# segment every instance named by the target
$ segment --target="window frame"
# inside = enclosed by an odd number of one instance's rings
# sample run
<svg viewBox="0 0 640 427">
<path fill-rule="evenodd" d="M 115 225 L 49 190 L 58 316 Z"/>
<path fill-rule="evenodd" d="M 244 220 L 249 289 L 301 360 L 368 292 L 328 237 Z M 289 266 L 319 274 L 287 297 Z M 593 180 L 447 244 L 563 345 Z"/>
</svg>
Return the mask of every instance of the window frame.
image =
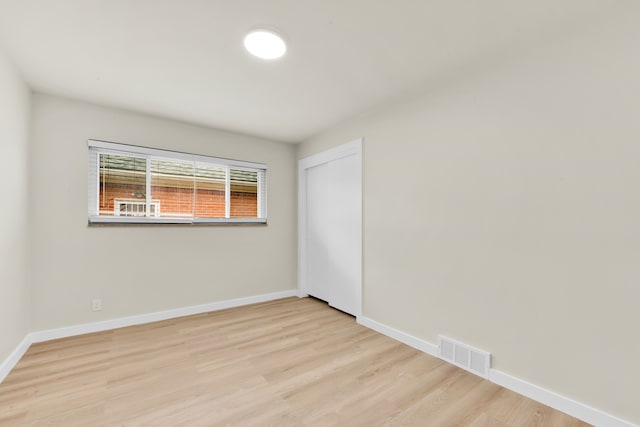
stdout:
<svg viewBox="0 0 640 427">
<path fill-rule="evenodd" d="M 88 149 L 88 224 L 180 224 L 203 225 L 230 224 L 267 224 L 267 192 L 266 182 L 267 164 L 257 163 L 153 148 L 89 139 L 87 143 Z M 151 173 L 150 163 L 152 160 L 167 161 L 181 163 L 192 164 L 195 170 L 197 164 L 205 164 L 211 167 L 226 169 L 225 190 L 225 218 L 194 217 L 185 218 L 173 217 L 159 217 L 150 215 L 149 205 L 155 201 L 150 193 Z M 100 187 L 100 161 L 98 157 L 102 154 L 109 154 L 142 158 L 146 160 L 146 187 L 145 198 L 147 206 L 145 216 L 110 216 L 100 215 L 99 203 Z M 231 182 L 230 178 L 232 169 L 257 172 L 257 217 L 237 218 L 230 217 L 231 199 Z"/>
</svg>

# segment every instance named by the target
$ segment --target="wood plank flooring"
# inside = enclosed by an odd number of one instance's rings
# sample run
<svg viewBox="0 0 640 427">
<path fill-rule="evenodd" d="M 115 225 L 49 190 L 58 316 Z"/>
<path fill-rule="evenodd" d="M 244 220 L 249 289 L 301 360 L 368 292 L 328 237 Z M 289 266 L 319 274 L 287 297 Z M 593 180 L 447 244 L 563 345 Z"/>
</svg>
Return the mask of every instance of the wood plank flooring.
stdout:
<svg viewBox="0 0 640 427">
<path fill-rule="evenodd" d="M 0 386 L 0 426 L 372 426 L 458 426 L 481 427 L 529 426 L 578 427 L 586 424 L 500 387 L 357 324 L 354 319 L 314 299 L 289 298 L 271 302 L 87 335 L 34 344 Z"/>
</svg>

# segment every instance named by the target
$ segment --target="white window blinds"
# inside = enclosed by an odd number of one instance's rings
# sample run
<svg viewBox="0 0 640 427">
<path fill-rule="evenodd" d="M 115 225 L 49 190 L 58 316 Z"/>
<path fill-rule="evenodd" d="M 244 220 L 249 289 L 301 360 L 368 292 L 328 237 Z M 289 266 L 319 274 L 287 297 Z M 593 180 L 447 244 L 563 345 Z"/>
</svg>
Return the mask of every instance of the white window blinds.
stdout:
<svg viewBox="0 0 640 427">
<path fill-rule="evenodd" d="M 219 223 L 266 223 L 266 164 L 253 163 L 100 141 L 88 140 L 88 217 L 90 223 L 187 223 L 196 224 Z"/>
</svg>

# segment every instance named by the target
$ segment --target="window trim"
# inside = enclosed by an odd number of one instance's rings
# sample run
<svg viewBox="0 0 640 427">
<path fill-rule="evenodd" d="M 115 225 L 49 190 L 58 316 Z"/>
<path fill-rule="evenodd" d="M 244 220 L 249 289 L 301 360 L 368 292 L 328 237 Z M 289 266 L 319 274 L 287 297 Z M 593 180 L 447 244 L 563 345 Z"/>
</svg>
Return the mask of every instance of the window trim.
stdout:
<svg viewBox="0 0 640 427">
<path fill-rule="evenodd" d="M 267 168 L 267 164 L 228 159 L 169 150 L 165 150 L 90 139 L 87 142 L 89 156 L 88 161 L 88 189 L 88 224 L 95 224 L 190 224 L 194 225 L 237 224 L 267 224 L 267 190 L 265 185 Z M 188 218 L 166 218 L 150 216 L 139 217 L 135 216 L 105 216 L 99 215 L 100 170 L 99 154 L 112 154 L 138 157 L 146 159 L 147 165 L 146 181 L 147 192 L 150 196 L 150 160 L 164 160 L 191 163 L 202 163 L 226 169 L 225 196 L 225 218 L 200 218 L 196 217 Z M 257 171 L 257 206 L 258 218 L 230 218 L 230 175 L 231 169 L 238 170 Z M 146 212 L 149 212 L 149 204 L 153 203 L 151 197 L 147 197 Z M 95 168 L 90 167 L 95 163 Z"/>
</svg>

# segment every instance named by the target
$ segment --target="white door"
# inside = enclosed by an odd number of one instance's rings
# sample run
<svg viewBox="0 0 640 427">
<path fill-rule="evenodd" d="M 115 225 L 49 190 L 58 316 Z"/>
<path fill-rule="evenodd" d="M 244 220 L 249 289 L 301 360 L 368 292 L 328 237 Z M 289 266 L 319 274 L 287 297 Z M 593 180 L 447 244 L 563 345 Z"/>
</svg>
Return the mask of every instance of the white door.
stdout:
<svg viewBox="0 0 640 427">
<path fill-rule="evenodd" d="M 362 266 L 362 199 L 361 192 L 362 184 L 361 141 L 359 140 L 300 161 L 300 283 L 301 293 L 311 295 L 326 301 L 332 306 L 354 315 L 359 315 L 361 310 Z"/>
<path fill-rule="evenodd" d="M 307 169 L 307 234 L 307 259 L 313 261 L 308 263 L 307 270 L 307 293 L 325 301 L 329 301 L 329 290 L 328 286 L 329 280 L 329 256 L 327 238 L 329 229 L 328 218 L 329 195 L 328 190 L 328 164 L 324 163 Z"/>
</svg>

